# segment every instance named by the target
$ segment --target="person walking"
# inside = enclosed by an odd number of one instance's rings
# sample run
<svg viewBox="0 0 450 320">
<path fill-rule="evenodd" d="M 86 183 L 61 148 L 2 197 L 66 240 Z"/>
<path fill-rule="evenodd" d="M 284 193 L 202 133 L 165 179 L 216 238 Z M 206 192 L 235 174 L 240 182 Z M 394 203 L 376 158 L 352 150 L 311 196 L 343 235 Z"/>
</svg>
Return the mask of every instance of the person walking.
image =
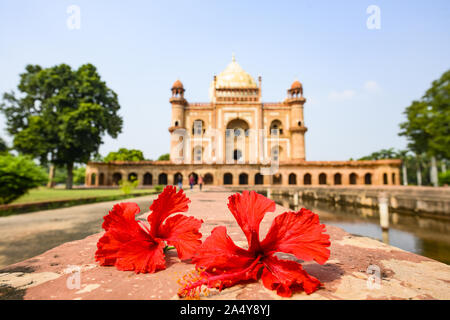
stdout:
<svg viewBox="0 0 450 320">
<path fill-rule="evenodd" d="M 198 177 L 198 182 L 200 191 L 202 191 L 203 179 L 201 175 Z"/>
<path fill-rule="evenodd" d="M 193 175 L 190 175 L 189 178 L 190 189 L 192 190 L 195 183 L 195 180 Z"/>
</svg>

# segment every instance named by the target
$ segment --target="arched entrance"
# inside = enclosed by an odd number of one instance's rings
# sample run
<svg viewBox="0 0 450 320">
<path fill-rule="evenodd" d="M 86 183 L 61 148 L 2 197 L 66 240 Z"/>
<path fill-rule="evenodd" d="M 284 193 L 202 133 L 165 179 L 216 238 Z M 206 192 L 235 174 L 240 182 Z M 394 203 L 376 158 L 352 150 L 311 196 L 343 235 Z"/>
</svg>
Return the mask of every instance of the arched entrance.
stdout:
<svg viewBox="0 0 450 320">
<path fill-rule="evenodd" d="M 224 180 L 224 185 L 232 185 L 233 183 L 233 177 L 231 173 L 225 173 L 223 178 Z"/>
<path fill-rule="evenodd" d="M 241 173 L 239 176 L 239 184 L 242 185 L 247 185 L 248 183 L 248 175 L 245 173 Z"/>
<path fill-rule="evenodd" d="M 152 185 L 153 183 L 153 179 L 152 174 L 147 172 L 148 173 L 144 174 L 144 179 L 143 184 L 146 185 Z"/>
<path fill-rule="evenodd" d="M 174 174 L 173 179 L 173 185 L 177 185 L 181 179 L 181 184 L 183 181 L 183 175 L 180 173 L 178 172 Z"/>
<path fill-rule="evenodd" d="M 366 173 L 368 174 L 365 174 L 364 179 L 364 181 L 366 185 L 371 185 L 372 183 L 372 175 L 370 173 Z"/>
<path fill-rule="evenodd" d="M 213 175 L 209 173 L 206 173 L 203 178 L 204 184 L 207 185 L 213 184 Z"/>
<path fill-rule="evenodd" d="M 349 183 L 352 185 L 356 185 L 357 183 L 357 175 L 355 173 L 351 173 L 349 177 Z"/>
<path fill-rule="evenodd" d="M 327 177 L 325 173 L 321 173 L 319 176 L 319 183 L 320 185 L 324 185 L 327 184 Z"/>
<path fill-rule="evenodd" d="M 160 175 L 159 173 L 158 180 L 158 184 L 161 185 L 167 185 L 168 183 L 168 178 L 166 173 L 161 173 Z"/>
<path fill-rule="evenodd" d="M 259 174 L 261 173 L 256 173 L 254 178 L 255 180 L 255 185 L 262 185 L 263 183 L 263 175 Z"/>
<path fill-rule="evenodd" d="M 340 173 L 336 173 L 334 176 L 334 184 L 337 185 L 341 185 L 342 183 L 342 177 Z"/>
<path fill-rule="evenodd" d="M 101 186 L 105 184 L 105 177 L 104 173 L 100 173 L 99 176 L 99 185 L 101 185 Z"/>
<path fill-rule="evenodd" d="M 296 175 L 297 174 L 291 173 L 289 176 L 289 184 L 291 185 L 295 185 L 297 184 Z"/>
<path fill-rule="evenodd" d="M 198 174 L 194 173 L 196 172 L 192 172 L 188 175 L 189 179 L 189 183 L 190 183 L 190 179 L 192 175 L 194 178 L 194 184 L 197 184 L 198 182 Z"/>
<path fill-rule="evenodd" d="M 306 185 L 311 185 L 312 181 L 311 180 L 311 174 L 307 173 L 304 175 L 303 184 Z"/>
<path fill-rule="evenodd" d="M 119 184 L 122 179 L 122 174 L 118 172 L 117 172 L 113 174 L 113 185 L 119 185 Z"/>
</svg>

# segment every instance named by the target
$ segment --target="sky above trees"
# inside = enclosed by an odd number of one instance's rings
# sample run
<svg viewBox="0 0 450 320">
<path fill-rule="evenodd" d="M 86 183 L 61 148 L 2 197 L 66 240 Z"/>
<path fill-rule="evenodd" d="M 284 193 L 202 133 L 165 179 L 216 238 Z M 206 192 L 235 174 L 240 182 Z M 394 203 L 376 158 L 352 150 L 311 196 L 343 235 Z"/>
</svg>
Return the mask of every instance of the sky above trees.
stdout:
<svg viewBox="0 0 450 320">
<path fill-rule="evenodd" d="M 164 2 L 132 1 L 10 1 L 0 0 L 0 93 L 14 90 L 27 64 L 38 64 L 47 68 L 64 62 L 76 68 L 85 63 L 94 63 L 105 82 L 118 94 L 124 123 L 123 132 L 117 139 L 107 138 L 99 151 L 103 156 L 122 147 L 142 150 L 146 158 L 155 159 L 169 150 L 169 127 L 171 111 L 169 101 L 171 84 L 179 77 L 186 89 L 185 97 L 192 102 L 207 102 L 209 85 L 214 75 L 220 73 L 230 61 L 233 51 L 239 64 L 255 78 L 262 75 L 263 101 L 282 101 L 286 96 L 286 90 L 295 79 L 302 82 L 306 99 L 305 122 L 309 129 L 306 135 L 306 155 L 308 160 L 342 160 L 361 157 L 384 148 L 405 149 L 406 138 L 398 136 L 399 124 L 405 120 L 404 110 L 414 100 L 419 100 L 432 83 L 449 68 L 450 46 L 450 1 L 415 2 L 407 1 L 244 1 L 176 1 Z M 380 6 L 381 29 L 367 29 L 367 7 L 373 4 Z M 80 9 L 80 29 L 70 29 L 66 23 L 71 14 L 66 11 L 75 3 Z M 4 115 L 0 119 L 0 134 L 10 145 L 11 138 L 6 136 Z"/>
</svg>

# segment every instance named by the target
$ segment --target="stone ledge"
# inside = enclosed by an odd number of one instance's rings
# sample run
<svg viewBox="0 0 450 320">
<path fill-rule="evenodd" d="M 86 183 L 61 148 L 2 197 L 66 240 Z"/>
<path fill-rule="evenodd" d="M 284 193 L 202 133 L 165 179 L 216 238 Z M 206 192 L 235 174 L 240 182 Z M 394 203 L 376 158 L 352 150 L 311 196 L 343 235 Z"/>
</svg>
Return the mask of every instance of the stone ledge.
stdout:
<svg viewBox="0 0 450 320">
<path fill-rule="evenodd" d="M 137 274 L 117 270 L 113 267 L 100 267 L 93 261 L 97 241 L 102 234 L 95 234 L 81 240 L 66 243 L 33 258 L 11 265 L 0 270 L 0 299 L 117 299 L 178 299 L 177 295 L 178 285 L 176 280 L 193 269 L 193 265 L 178 259 L 175 252 L 170 251 L 166 259 L 167 269 L 153 274 Z M 336 227 L 327 226 L 332 242 L 330 260 L 325 264 L 305 263 L 304 267 L 312 275 L 321 280 L 325 286 L 309 296 L 302 292 L 293 295 L 293 299 L 450 299 L 450 266 L 382 243 L 373 239 L 351 235 Z M 208 192 L 189 195 L 192 201 L 188 214 L 206 220 L 201 230 L 205 238 L 215 226 L 225 224 L 231 237 L 241 246 L 246 245 L 245 238 L 226 207 L 227 192 Z M 206 299 L 282 299 L 274 293 L 264 288 L 260 281 L 225 289 L 220 293 L 213 291 Z M 369 275 L 366 271 L 370 265 L 379 266 L 381 273 L 381 288 L 370 289 L 367 284 Z M 66 283 L 71 275 L 69 266 L 79 266 L 81 273 L 79 288 L 69 289 Z M 261 236 L 264 237 L 274 217 L 287 209 L 277 206 L 276 214 L 267 214 L 261 226 Z"/>
</svg>

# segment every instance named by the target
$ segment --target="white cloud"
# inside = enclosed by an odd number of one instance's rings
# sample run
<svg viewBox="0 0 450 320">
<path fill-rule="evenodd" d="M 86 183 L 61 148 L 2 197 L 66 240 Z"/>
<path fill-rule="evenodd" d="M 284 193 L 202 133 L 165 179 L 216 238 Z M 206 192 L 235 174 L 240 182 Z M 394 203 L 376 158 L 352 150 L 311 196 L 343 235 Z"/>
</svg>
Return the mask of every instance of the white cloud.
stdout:
<svg viewBox="0 0 450 320">
<path fill-rule="evenodd" d="M 380 91 L 381 89 L 377 82 L 372 80 L 368 80 L 370 81 L 366 81 L 364 85 L 364 90 L 370 93 L 375 93 Z"/>
<path fill-rule="evenodd" d="M 338 91 L 334 90 L 330 92 L 329 97 L 330 100 L 335 101 L 349 100 L 353 98 L 356 94 L 357 93 L 353 90 L 347 89 L 349 90 Z"/>
</svg>

